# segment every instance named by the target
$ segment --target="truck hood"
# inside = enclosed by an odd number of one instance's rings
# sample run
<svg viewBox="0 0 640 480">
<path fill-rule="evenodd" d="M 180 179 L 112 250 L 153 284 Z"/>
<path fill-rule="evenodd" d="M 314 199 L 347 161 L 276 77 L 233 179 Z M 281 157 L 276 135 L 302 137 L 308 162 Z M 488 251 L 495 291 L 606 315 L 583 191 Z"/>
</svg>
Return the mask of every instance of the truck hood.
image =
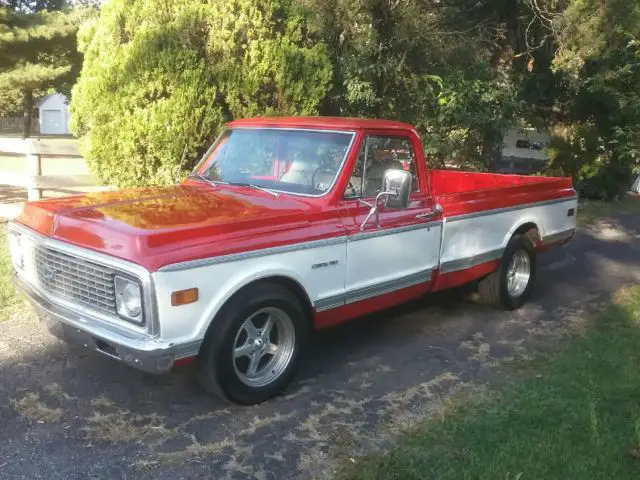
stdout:
<svg viewBox="0 0 640 480">
<path fill-rule="evenodd" d="M 94 193 L 27 203 L 16 221 L 46 236 L 140 264 L 152 271 L 169 264 L 272 246 L 292 241 L 293 233 L 308 226 L 307 212 L 313 208 L 310 203 L 283 195 L 276 198 L 264 192 L 247 188 L 185 184 L 169 187 L 158 187 Z"/>
</svg>

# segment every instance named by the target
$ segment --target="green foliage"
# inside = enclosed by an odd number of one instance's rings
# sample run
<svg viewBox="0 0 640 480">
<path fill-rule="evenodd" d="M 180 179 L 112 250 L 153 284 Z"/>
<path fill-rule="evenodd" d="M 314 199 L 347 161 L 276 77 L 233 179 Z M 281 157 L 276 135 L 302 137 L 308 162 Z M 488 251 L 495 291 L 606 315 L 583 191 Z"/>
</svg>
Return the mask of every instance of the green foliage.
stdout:
<svg viewBox="0 0 640 480">
<path fill-rule="evenodd" d="M 450 8 L 450 3 L 409 0 L 401 2 L 387 2 L 376 0 L 306 0 L 303 4 L 313 11 L 310 24 L 327 45 L 334 65 L 333 85 L 323 104 L 322 113 L 330 114 L 398 119 L 415 124 L 424 136 L 426 151 L 433 163 L 439 165 L 450 162 L 470 168 L 485 168 L 493 151 L 499 146 L 503 131 L 518 109 L 513 85 L 490 66 L 496 46 L 486 41 L 487 33 L 481 28 L 468 28 L 463 32 L 458 29 L 471 15 L 463 8 Z"/>
<path fill-rule="evenodd" d="M 550 162 L 546 173 L 557 176 L 571 176 L 574 180 L 575 187 L 583 197 L 609 200 L 620 198 L 628 190 L 632 180 L 632 167 L 606 145 L 599 133 L 597 126 L 589 124 L 576 123 L 553 138 L 548 151 Z"/>
<path fill-rule="evenodd" d="M 604 2 L 593 0 L 573 0 L 555 22 L 559 47 L 553 67 L 558 74 L 567 77 L 568 96 L 564 106 L 569 135 L 555 143 L 552 150 L 553 167 L 563 173 L 573 175 L 585 196 L 610 199 L 618 196 L 629 189 L 632 174 L 640 171 L 640 56 L 640 3 L 623 0 Z"/>
<path fill-rule="evenodd" d="M 443 167 L 450 164 L 468 170 L 486 170 L 488 164 L 501 145 L 503 133 L 509 125 L 516 113 L 518 104 L 515 92 L 511 84 L 505 84 L 501 89 L 492 77 L 470 79 L 449 77 L 445 81 L 432 117 L 416 119 L 415 123 L 424 134 L 425 153 L 432 161 L 432 167 Z"/>
<path fill-rule="evenodd" d="M 65 0 L 3 0 L 3 6 L 4 6 L 13 11 L 17 11 L 25 13 L 31 13 L 46 10 L 50 11 L 53 10 L 60 10 L 64 8 L 68 2 Z"/>
<path fill-rule="evenodd" d="M 613 199 L 628 187 L 629 176 L 640 169 L 640 43 L 640 4 L 626 0 L 503 0 L 492 2 L 469 0 L 408 0 L 391 2 L 383 0 L 207 0 L 167 2 L 108 0 L 99 17 L 86 25 L 79 37 L 86 61 L 71 103 L 75 132 L 83 137 L 84 152 L 96 172 L 108 183 L 135 185 L 173 182 L 186 172 L 219 131 L 223 122 L 232 118 L 261 115 L 317 114 L 398 119 L 417 125 L 431 165 L 484 170 L 500 152 L 503 134 L 510 125 L 520 121 L 559 132 L 551 145 L 548 173 L 573 176 L 584 195 Z"/>
<path fill-rule="evenodd" d="M 7 245 L 7 230 L 5 225 L 0 225 L 0 322 L 8 318 L 19 310 L 19 307 L 24 308 L 24 303 L 19 295 L 14 288 L 11 280 L 13 272 L 13 268 Z"/>
<path fill-rule="evenodd" d="M 306 33 L 304 12 L 288 0 L 270 0 L 257 3 L 249 0 L 176 1 L 172 2 L 112 0 L 104 6 L 98 19 L 85 25 L 79 36 L 85 60 L 78 84 L 74 89 L 70 108 L 75 133 L 83 137 L 83 152 L 95 172 L 106 182 L 123 186 L 171 183 L 189 169 L 214 138 L 224 122 L 237 117 L 261 115 L 293 115 L 316 114 L 330 84 L 331 67 L 324 44 L 313 41 Z"/>
<path fill-rule="evenodd" d="M 69 89 L 77 74 L 81 59 L 76 50 L 76 35 L 79 24 L 85 16 L 85 11 L 79 10 L 71 12 L 53 11 L 35 11 L 47 6 L 57 6 L 52 2 L 13 2 L 12 9 L 0 6 L 0 93 L 0 110 L 9 113 L 15 113 L 19 104 L 28 116 L 32 113 L 34 91 L 37 97 L 53 87 L 62 92 Z"/>
</svg>

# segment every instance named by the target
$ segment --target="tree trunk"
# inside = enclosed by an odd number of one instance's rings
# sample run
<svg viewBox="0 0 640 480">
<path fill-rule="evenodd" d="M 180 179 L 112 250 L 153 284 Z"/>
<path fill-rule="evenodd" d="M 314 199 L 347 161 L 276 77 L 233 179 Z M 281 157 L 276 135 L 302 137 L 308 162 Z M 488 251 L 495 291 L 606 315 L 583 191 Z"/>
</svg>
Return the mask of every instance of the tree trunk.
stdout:
<svg viewBox="0 0 640 480">
<path fill-rule="evenodd" d="M 28 89 L 24 90 L 23 105 L 24 109 L 23 124 L 23 129 L 22 138 L 25 139 L 30 137 L 31 129 L 31 125 L 33 105 L 33 94 L 32 90 Z"/>
</svg>

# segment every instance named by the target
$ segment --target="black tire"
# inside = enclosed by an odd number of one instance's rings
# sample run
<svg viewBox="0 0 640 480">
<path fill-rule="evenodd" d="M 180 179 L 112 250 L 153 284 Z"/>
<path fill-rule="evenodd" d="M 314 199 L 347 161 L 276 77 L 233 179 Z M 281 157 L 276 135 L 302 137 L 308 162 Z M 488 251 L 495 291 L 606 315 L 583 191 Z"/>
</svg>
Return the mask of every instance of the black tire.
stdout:
<svg viewBox="0 0 640 480">
<path fill-rule="evenodd" d="M 261 403 L 280 394 L 287 386 L 295 374 L 299 364 L 302 351 L 310 333 L 310 323 L 299 300 L 286 287 L 273 283 L 260 283 L 245 288 L 229 300 L 214 319 L 201 346 L 198 363 L 198 375 L 200 383 L 206 391 L 227 401 L 247 405 Z M 293 354 L 283 372 L 269 384 L 262 386 L 250 386 L 242 381 L 234 365 L 233 351 L 238 333 L 245 321 L 254 313 L 264 308 L 276 308 L 285 312 L 291 319 L 294 327 L 295 337 Z"/>
<path fill-rule="evenodd" d="M 500 306 L 507 310 L 514 310 L 521 307 L 528 299 L 532 292 L 536 276 L 536 253 L 532 242 L 530 238 L 524 235 L 515 235 L 509 242 L 506 247 L 498 269 L 480 281 L 478 285 L 479 294 L 484 302 L 496 306 Z M 523 291 L 519 295 L 514 296 L 509 293 L 507 276 L 509 267 L 513 258 L 516 253 L 522 251 L 528 256 L 530 268 L 530 273 L 528 281 Z"/>
</svg>

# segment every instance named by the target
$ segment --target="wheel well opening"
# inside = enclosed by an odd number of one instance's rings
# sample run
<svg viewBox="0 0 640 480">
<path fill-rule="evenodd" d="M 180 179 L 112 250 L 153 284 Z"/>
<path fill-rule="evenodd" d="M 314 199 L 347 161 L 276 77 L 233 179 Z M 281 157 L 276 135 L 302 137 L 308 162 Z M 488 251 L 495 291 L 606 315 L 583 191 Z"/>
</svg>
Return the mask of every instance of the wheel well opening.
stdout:
<svg viewBox="0 0 640 480">
<path fill-rule="evenodd" d="M 541 239 L 538 227 L 535 223 L 529 222 L 522 225 L 514 232 L 514 236 L 517 235 L 524 235 L 528 237 L 532 242 L 535 247 L 540 241 L 541 243 Z"/>
<path fill-rule="evenodd" d="M 292 292 L 301 302 L 306 316 L 310 323 L 313 319 L 313 308 L 311 300 L 310 300 L 306 291 L 298 282 L 288 277 L 278 276 L 261 280 L 259 281 L 278 283 Z"/>
<path fill-rule="evenodd" d="M 256 280 L 244 286 L 231 296 L 234 297 L 244 290 L 257 284 L 266 283 L 277 284 L 285 288 L 295 295 L 300 300 L 305 314 L 311 325 L 313 320 L 313 307 L 306 291 L 298 282 L 289 277 L 281 276 L 273 276 Z"/>
<path fill-rule="evenodd" d="M 243 286 L 227 299 L 217 312 L 216 316 L 238 295 L 242 293 L 246 289 L 261 283 L 275 283 L 287 289 L 299 299 L 303 308 L 305 315 L 309 322 L 310 328 L 313 328 L 313 306 L 304 288 L 296 281 L 288 277 L 280 276 L 273 276 L 256 280 Z M 215 321 L 215 316 L 209 323 L 204 340 L 200 348 L 199 355 L 200 355 L 203 347 L 209 336 L 209 334 Z"/>
</svg>

